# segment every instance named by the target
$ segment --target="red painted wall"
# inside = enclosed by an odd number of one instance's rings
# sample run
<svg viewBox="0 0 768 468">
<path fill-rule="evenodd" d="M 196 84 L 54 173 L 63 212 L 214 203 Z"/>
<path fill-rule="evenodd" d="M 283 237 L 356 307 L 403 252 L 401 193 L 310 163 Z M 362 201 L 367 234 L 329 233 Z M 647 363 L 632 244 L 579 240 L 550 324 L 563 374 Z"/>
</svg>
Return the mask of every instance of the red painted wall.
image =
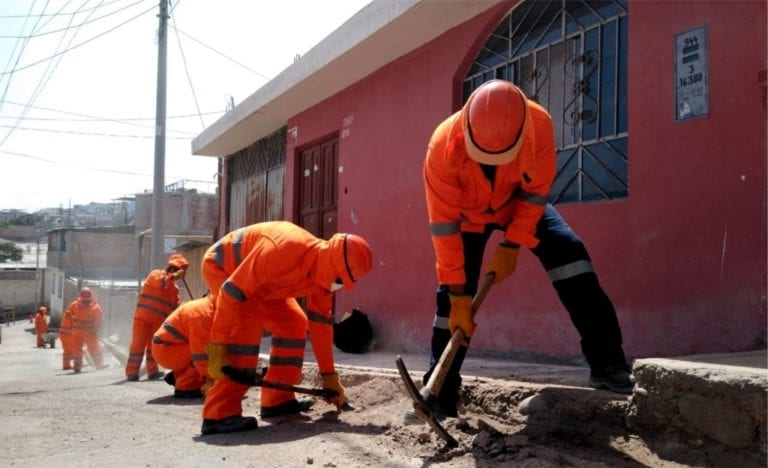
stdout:
<svg viewBox="0 0 768 468">
<path fill-rule="evenodd" d="M 611 202 L 562 205 L 558 208 L 588 246 L 601 281 L 615 303 L 623 329 L 627 354 L 632 357 L 753 349 L 765 335 L 766 321 L 766 136 L 765 81 L 758 83 L 758 72 L 765 69 L 765 2 L 631 2 L 630 4 L 629 69 L 629 199 Z M 391 349 L 427 348 L 431 333 L 436 282 L 421 174 L 426 145 L 434 127 L 459 106 L 459 84 L 478 48 L 514 3 L 509 2 L 465 23 L 289 121 L 288 127 L 297 127 L 297 140 L 288 139 L 285 218 L 295 220 L 296 160 L 299 150 L 333 135 L 340 136 L 339 230 L 364 235 L 374 248 L 375 268 L 353 291 L 337 294 L 337 309 L 342 312 L 356 306 L 369 313 L 381 345 Z M 533 255 L 523 251 L 516 274 L 503 285 L 492 290 L 479 316 L 473 348 L 515 354 L 581 359 L 578 337 L 544 272 Z M 673 110 L 673 35 L 703 23 L 708 25 L 710 116 L 693 121 L 675 124 Z"/>
</svg>

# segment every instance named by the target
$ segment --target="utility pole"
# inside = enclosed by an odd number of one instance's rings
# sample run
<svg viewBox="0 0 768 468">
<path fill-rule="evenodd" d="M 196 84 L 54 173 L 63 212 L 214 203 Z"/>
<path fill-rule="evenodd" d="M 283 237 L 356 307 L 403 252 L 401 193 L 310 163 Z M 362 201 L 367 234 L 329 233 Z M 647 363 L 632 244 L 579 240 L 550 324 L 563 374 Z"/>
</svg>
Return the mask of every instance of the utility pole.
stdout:
<svg viewBox="0 0 768 468">
<path fill-rule="evenodd" d="M 164 262 L 164 236 L 163 213 L 165 150 L 166 131 L 165 127 L 166 115 L 166 85 L 167 55 L 167 34 L 168 0 L 160 0 L 159 26 L 158 33 L 158 59 L 157 82 L 155 151 L 154 158 L 154 181 L 151 226 L 151 249 L 149 270 L 161 267 Z"/>
</svg>

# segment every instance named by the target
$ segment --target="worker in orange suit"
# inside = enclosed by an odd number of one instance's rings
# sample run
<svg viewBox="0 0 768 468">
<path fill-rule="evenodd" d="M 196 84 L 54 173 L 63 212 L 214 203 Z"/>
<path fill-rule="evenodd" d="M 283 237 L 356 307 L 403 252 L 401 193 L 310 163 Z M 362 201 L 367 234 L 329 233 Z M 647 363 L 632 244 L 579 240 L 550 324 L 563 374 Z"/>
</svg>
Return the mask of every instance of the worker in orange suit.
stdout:
<svg viewBox="0 0 768 468">
<path fill-rule="evenodd" d="M 47 308 L 43 306 L 40 306 L 38 311 L 34 318 L 34 324 L 36 332 L 36 344 L 38 348 L 45 348 L 45 341 L 43 335 L 48 332 L 48 324 L 46 316 Z"/>
<path fill-rule="evenodd" d="M 478 87 L 460 110 L 439 124 L 429 142 L 423 172 L 430 230 L 436 258 L 436 271 L 439 284 L 436 300 L 437 309 L 433 322 L 431 365 L 423 380 L 427 382 L 454 332 L 461 328 L 466 338 L 453 361 L 437 399 L 437 411 L 445 416 L 456 417 L 461 383 L 460 370 L 475 328 L 471 298 L 477 291 L 486 244 L 495 230 L 501 231 L 504 237 L 484 270 L 495 275 L 494 284 L 499 285 L 514 273 L 520 248 L 527 247 L 542 264 L 581 338 L 582 351 L 590 367 L 590 386 L 620 393 L 632 393 L 635 383 L 622 348 L 622 335 L 613 305 L 599 282 L 584 244 L 547 200 L 556 172 L 556 152 L 552 119 L 546 110 L 526 96 L 517 86 L 505 80 L 491 80 Z"/>
<path fill-rule="evenodd" d="M 338 395 L 326 401 L 341 409 L 346 401 L 345 391 L 335 370 L 333 352 L 332 301 L 334 292 L 343 287 L 349 290 L 372 268 L 372 251 L 364 238 L 351 234 L 336 233 L 328 241 L 318 238 L 297 225 L 283 221 L 253 224 L 230 232 L 208 249 L 203 260 L 203 274 L 215 304 L 215 308 L 209 343 L 205 347 L 208 360 L 208 375 L 217 380 L 206 395 L 203 411 L 202 435 L 251 430 L 258 426 L 255 417 L 243 417 L 241 401 L 249 386 L 227 379 L 227 369 L 253 369 L 257 367 L 260 342 L 264 328 L 271 332 L 270 356 L 266 380 L 294 385 L 301 380 L 307 329 L 325 389 L 334 390 Z M 262 388 L 260 416 L 266 418 L 306 411 L 312 406 L 312 400 L 297 400 L 293 392 Z M 297 302 L 296 297 L 307 297 L 307 310 L 306 314 Z"/>
<path fill-rule="evenodd" d="M 73 324 L 72 311 L 67 308 L 62 315 L 58 333 L 61 342 L 63 354 L 62 355 L 62 370 L 69 370 L 73 368 L 73 343 L 72 330 Z"/>
<path fill-rule="evenodd" d="M 164 378 L 164 372 L 160 371 L 152 353 L 152 338 L 163 322 L 180 304 L 180 295 L 176 281 L 184 277 L 189 264 L 181 254 L 172 254 L 169 258 L 166 268 L 152 270 L 145 280 L 138 298 L 134 314 L 131 344 L 129 348 L 129 355 L 125 369 L 126 380 L 133 382 L 138 381 L 142 362 L 146 354 L 147 379 L 152 380 Z"/>
<path fill-rule="evenodd" d="M 175 311 L 169 315 L 158 330 L 154 334 L 152 342 L 152 353 L 159 364 L 165 368 L 170 369 L 174 388 L 174 398 L 193 398 L 202 397 L 212 382 L 206 385 L 207 377 L 207 358 L 204 347 L 209 341 L 211 325 L 213 320 L 214 303 L 210 295 L 202 298 L 183 303 Z"/>
<path fill-rule="evenodd" d="M 88 351 L 92 358 L 97 369 L 104 367 L 102 353 L 99 338 L 103 324 L 103 314 L 102 310 L 93 297 L 92 291 L 88 287 L 84 287 L 80 290 L 78 298 L 68 306 L 67 311 L 71 313 L 72 319 L 72 347 L 73 369 L 75 373 L 81 373 L 83 358 L 83 346 L 87 346 Z"/>
</svg>

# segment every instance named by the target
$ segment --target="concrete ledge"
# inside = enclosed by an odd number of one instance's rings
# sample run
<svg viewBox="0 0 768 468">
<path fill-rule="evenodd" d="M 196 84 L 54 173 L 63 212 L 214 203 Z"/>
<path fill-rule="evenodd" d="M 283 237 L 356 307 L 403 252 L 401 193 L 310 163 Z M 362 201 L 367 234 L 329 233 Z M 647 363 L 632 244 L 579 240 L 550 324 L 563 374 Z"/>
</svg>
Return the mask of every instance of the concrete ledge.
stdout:
<svg viewBox="0 0 768 468">
<path fill-rule="evenodd" d="M 675 359 L 643 359 L 635 361 L 633 370 L 643 391 L 636 392 L 631 400 L 626 420 L 632 429 L 657 432 L 678 433 L 695 440 L 702 439 L 712 441 L 728 449 L 752 450 L 766 456 L 766 421 L 768 382 L 768 372 L 764 369 L 766 352 L 762 350 L 738 355 L 733 354 L 698 356 Z"/>
</svg>

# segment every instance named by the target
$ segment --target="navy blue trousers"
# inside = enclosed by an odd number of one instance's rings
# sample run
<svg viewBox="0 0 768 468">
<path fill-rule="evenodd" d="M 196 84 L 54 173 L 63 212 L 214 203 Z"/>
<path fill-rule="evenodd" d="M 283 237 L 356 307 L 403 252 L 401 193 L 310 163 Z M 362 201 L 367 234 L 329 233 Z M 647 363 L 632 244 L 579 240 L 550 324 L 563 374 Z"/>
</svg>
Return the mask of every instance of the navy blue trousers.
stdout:
<svg viewBox="0 0 768 468">
<path fill-rule="evenodd" d="M 537 225 L 536 235 L 540 242 L 538 246 L 531 250 L 537 257 L 547 272 L 557 293 L 581 339 L 581 349 L 593 373 L 600 374 L 605 367 L 614 366 L 628 368 L 622 346 L 621 332 L 613 305 L 601 286 L 591 264 L 591 260 L 583 243 L 552 205 L 547 203 L 543 216 Z M 466 281 L 465 292 L 472 295 L 476 293 L 480 276 L 484 251 L 488 240 L 494 230 L 503 228 L 497 225 L 489 225 L 483 233 L 462 232 L 464 251 Z M 447 285 L 439 285 L 437 292 L 437 309 L 431 344 L 430 367 L 423 380 L 425 385 L 452 335 L 445 325 L 450 312 L 450 303 Z M 461 384 L 460 370 L 468 349 L 461 346 L 448 373 L 438 398 L 438 404 L 444 408 L 456 408 Z"/>
</svg>

